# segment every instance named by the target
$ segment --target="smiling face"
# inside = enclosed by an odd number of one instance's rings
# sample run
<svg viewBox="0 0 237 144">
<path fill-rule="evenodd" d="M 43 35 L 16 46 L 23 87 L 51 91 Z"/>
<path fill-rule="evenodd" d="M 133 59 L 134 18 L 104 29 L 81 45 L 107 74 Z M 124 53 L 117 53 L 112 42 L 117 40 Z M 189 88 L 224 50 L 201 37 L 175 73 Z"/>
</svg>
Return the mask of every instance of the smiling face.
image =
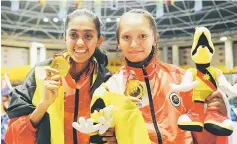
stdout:
<svg viewBox="0 0 237 144">
<path fill-rule="evenodd" d="M 126 14 L 120 19 L 119 30 L 119 34 L 118 39 L 119 37 L 119 42 L 118 47 L 121 48 L 123 54 L 129 61 L 134 62 L 138 62 L 142 61 L 147 58 L 150 53 L 151 53 L 152 47 L 155 43 L 154 37 L 154 33 L 149 22 L 147 18 L 140 14 L 128 13 L 130 14 Z"/>
<path fill-rule="evenodd" d="M 98 34 L 96 28 L 96 27 L 93 21 L 90 17 L 86 16 L 77 16 L 69 20 L 68 26 L 66 32 L 66 43 L 67 49 L 69 54 L 75 62 L 79 63 L 83 63 L 88 61 L 93 54 L 96 48 L 100 46 L 103 40 L 103 37 L 98 38 Z"/>
</svg>

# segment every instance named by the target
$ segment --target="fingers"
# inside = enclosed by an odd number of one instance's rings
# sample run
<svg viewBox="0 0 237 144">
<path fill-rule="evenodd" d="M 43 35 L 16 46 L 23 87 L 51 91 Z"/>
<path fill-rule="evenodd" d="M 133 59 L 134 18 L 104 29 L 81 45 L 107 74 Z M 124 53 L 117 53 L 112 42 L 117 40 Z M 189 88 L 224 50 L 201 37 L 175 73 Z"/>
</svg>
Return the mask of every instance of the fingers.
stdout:
<svg viewBox="0 0 237 144">
<path fill-rule="evenodd" d="M 226 107 L 223 99 L 221 93 L 220 93 L 217 91 L 213 92 L 209 97 L 210 97 L 207 101 L 207 109 L 213 111 L 211 110 L 216 111 L 217 111 L 223 115 L 225 116 L 227 113 Z"/>
<path fill-rule="evenodd" d="M 117 144 L 117 140 L 116 142 L 108 142 L 108 144 Z"/>
<path fill-rule="evenodd" d="M 82 133 L 89 134 L 89 135 L 93 135 L 98 134 L 98 130 L 102 127 L 101 126 L 100 124 L 95 124 L 94 126 L 93 121 L 93 119 L 92 118 L 86 119 L 83 117 L 79 117 L 78 122 L 73 122 L 72 125 L 74 128 Z"/>
<path fill-rule="evenodd" d="M 49 85 L 54 85 L 59 86 L 60 84 L 60 82 L 52 80 L 48 80 L 44 82 Z"/>
<path fill-rule="evenodd" d="M 214 91 L 211 95 L 208 96 L 207 101 L 209 101 L 215 97 L 217 97 L 222 98 L 222 94 L 218 91 Z"/>
<path fill-rule="evenodd" d="M 99 131 L 99 135 L 101 135 L 105 133 L 107 131 L 108 127 L 109 126 L 104 125 L 100 127 Z"/>
<path fill-rule="evenodd" d="M 114 136 L 114 132 L 110 132 L 108 131 L 103 134 L 100 136 Z"/>
<path fill-rule="evenodd" d="M 55 85 L 52 85 L 50 84 L 45 87 L 49 90 L 53 90 L 58 89 L 59 86 Z"/>
<path fill-rule="evenodd" d="M 223 100 L 224 99 L 217 97 L 212 98 L 211 100 L 207 101 L 207 104 L 215 102 L 222 102 Z"/>
<path fill-rule="evenodd" d="M 81 127 L 77 122 L 73 122 L 72 125 L 76 130 L 81 131 Z"/>
<path fill-rule="evenodd" d="M 60 83 L 57 81 L 56 81 L 49 80 L 45 81 L 45 87 L 46 91 L 51 91 L 54 96 L 58 95 L 57 94 Z"/>
<path fill-rule="evenodd" d="M 102 140 L 108 142 L 110 144 L 117 144 L 117 140 L 115 134 L 115 128 L 110 128 L 102 135 L 100 136 L 103 136 Z"/>
<path fill-rule="evenodd" d="M 94 119 L 91 118 L 87 119 L 87 124 L 90 126 L 94 125 L 93 124 L 93 120 Z"/>
<path fill-rule="evenodd" d="M 109 127 L 108 132 L 115 132 L 115 128 L 113 127 L 114 128 L 110 128 Z"/>
<path fill-rule="evenodd" d="M 133 102 L 138 103 L 143 102 L 139 99 L 131 96 L 127 96 L 127 98 L 131 100 Z"/>
<path fill-rule="evenodd" d="M 54 75 L 48 79 L 55 81 L 59 81 L 60 80 L 60 76 L 57 74 L 58 75 Z"/>
<path fill-rule="evenodd" d="M 110 136 L 112 137 L 103 137 L 102 140 L 108 142 L 109 144 L 112 143 L 117 143 L 116 137 L 114 136 Z"/>
<path fill-rule="evenodd" d="M 46 67 L 45 69 L 46 75 L 46 79 L 49 79 L 53 76 L 60 73 L 59 72 L 59 71 L 55 69 L 50 67 Z"/>
<path fill-rule="evenodd" d="M 110 128 L 103 134 L 100 136 L 115 136 L 115 128 L 113 127 L 114 128 Z"/>
<path fill-rule="evenodd" d="M 79 120 L 80 125 L 85 125 L 86 121 L 84 117 L 80 117 Z"/>
<path fill-rule="evenodd" d="M 59 88 L 60 83 L 57 81 L 56 81 L 49 80 L 45 81 L 45 88 L 48 90 L 55 90 Z"/>
<path fill-rule="evenodd" d="M 216 101 L 208 103 L 208 108 L 215 107 L 220 108 L 221 106 L 221 102 L 219 101 Z"/>
<path fill-rule="evenodd" d="M 99 116 L 98 119 L 99 123 L 103 123 L 104 125 L 105 121 L 105 118 L 101 116 Z"/>
<path fill-rule="evenodd" d="M 51 67 L 47 67 L 45 68 L 46 72 L 51 73 L 58 74 L 60 72 L 58 70 Z"/>
<path fill-rule="evenodd" d="M 223 99 L 219 97 L 215 97 L 213 98 L 208 101 L 207 100 L 207 104 L 208 108 L 215 107 L 221 108 L 226 106 L 225 105 Z"/>
<path fill-rule="evenodd" d="M 223 116 L 227 116 L 227 111 L 225 107 L 208 107 L 208 111 L 214 111 L 218 112 Z"/>
</svg>

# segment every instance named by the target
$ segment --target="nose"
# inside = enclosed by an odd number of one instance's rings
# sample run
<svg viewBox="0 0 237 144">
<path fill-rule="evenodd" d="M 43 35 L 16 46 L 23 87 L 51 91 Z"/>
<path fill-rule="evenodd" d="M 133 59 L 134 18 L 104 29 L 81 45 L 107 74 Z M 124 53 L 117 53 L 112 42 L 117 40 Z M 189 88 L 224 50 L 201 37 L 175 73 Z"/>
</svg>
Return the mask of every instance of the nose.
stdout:
<svg viewBox="0 0 237 144">
<path fill-rule="evenodd" d="M 137 43 L 136 40 L 132 40 L 131 46 L 132 48 L 136 48 L 137 47 Z"/>
<path fill-rule="evenodd" d="M 77 41 L 76 45 L 79 47 L 80 47 L 84 46 L 84 42 L 80 37 Z"/>
</svg>

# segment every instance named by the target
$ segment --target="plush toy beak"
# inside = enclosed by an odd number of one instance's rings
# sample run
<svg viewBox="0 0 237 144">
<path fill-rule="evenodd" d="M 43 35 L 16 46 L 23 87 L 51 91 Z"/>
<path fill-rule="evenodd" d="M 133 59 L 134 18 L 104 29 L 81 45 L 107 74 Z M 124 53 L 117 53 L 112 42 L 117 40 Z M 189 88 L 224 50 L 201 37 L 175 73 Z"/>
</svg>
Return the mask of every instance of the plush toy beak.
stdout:
<svg viewBox="0 0 237 144">
<path fill-rule="evenodd" d="M 211 40 L 211 36 L 210 32 L 207 28 L 203 27 L 198 27 L 196 28 L 195 29 L 194 39 L 193 43 L 191 53 L 192 60 L 197 64 L 205 64 L 210 63 L 211 60 L 215 50 L 213 44 Z"/>
</svg>

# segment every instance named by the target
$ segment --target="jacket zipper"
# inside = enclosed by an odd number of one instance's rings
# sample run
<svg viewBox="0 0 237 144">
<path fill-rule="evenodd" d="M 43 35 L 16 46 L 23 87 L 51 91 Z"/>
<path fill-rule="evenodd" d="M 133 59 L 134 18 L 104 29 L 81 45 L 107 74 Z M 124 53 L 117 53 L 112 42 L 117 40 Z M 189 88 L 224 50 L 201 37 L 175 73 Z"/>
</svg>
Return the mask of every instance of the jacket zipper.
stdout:
<svg viewBox="0 0 237 144">
<path fill-rule="evenodd" d="M 74 121 L 72 122 L 77 122 L 78 115 L 79 101 L 79 89 L 76 89 L 75 95 L 75 99 L 74 112 Z M 74 127 L 73 130 L 73 142 L 74 144 L 78 144 L 77 139 L 77 131 Z"/>
<path fill-rule="evenodd" d="M 144 76 L 147 89 L 149 101 L 150 110 L 151 114 L 154 127 L 157 135 L 158 143 L 158 144 L 162 144 L 162 137 L 157 124 L 156 117 L 154 109 L 154 106 L 152 98 L 151 90 L 149 81 L 147 72 L 144 65 L 142 67 L 143 74 Z"/>
</svg>

